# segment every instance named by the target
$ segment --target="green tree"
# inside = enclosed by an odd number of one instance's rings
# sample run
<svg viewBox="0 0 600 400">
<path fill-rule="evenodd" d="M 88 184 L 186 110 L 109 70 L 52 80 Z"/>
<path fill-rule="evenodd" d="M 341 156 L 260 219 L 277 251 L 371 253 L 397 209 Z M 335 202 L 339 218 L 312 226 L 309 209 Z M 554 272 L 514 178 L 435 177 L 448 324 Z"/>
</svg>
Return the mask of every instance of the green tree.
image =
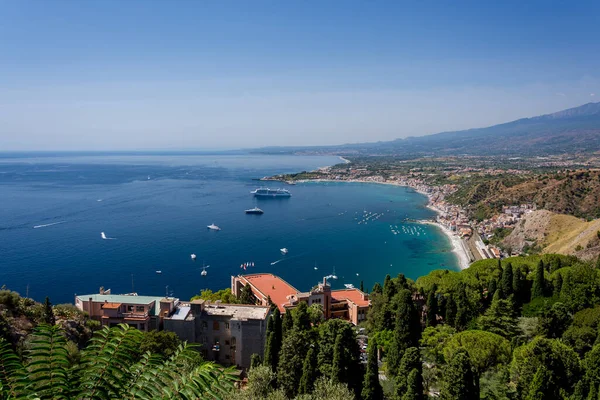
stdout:
<svg viewBox="0 0 600 400">
<path fill-rule="evenodd" d="M 437 325 L 438 304 L 437 299 L 437 292 L 436 294 L 437 286 L 435 285 L 431 290 L 428 295 L 426 304 L 427 308 L 427 312 L 426 325 L 433 327 Z"/>
<path fill-rule="evenodd" d="M 521 307 L 524 302 L 528 299 L 527 292 L 527 283 L 522 268 L 518 266 L 514 269 L 513 278 L 513 292 L 514 296 L 513 301 L 515 302 L 515 306 Z"/>
<path fill-rule="evenodd" d="M 548 370 L 545 366 L 540 366 L 535 373 L 526 393 L 525 400 L 558 400 L 563 398 L 561 397 L 555 397 L 550 387 L 551 383 L 552 377 Z"/>
<path fill-rule="evenodd" d="M 567 329 L 571 323 L 572 317 L 567 306 L 560 302 L 556 302 L 549 308 L 545 309 L 540 320 L 541 329 L 545 336 L 549 338 L 560 338 Z"/>
<path fill-rule="evenodd" d="M 292 398 L 296 395 L 299 388 L 300 380 L 303 372 L 302 368 L 310 345 L 310 338 L 308 332 L 296 329 L 292 329 L 284 337 L 279 357 L 279 361 L 277 369 L 277 381 L 279 388 L 281 388 L 287 397 Z"/>
<path fill-rule="evenodd" d="M 553 297 L 559 298 L 562 289 L 563 281 L 562 274 L 558 273 L 554 279 L 553 284 Z"/>
<path fill-rule="evenodd" d="M 383 294 L 383 289 L 380 283 L 376 282 L 373 287 L 371 291 L 371 294 Z"/>
<path fill-rule="evenodd" d="M 401 360 L 396 378 L 396 385 L 395 389 L 397 398 L 403 399 L 408 390 L 408 377 L 412 371 L 417 371 L 417 378 L 420 382 L 421 386 L 420 390 L 412 390 L 412 396 L 419 394 L 422 396 L 423 391 L 422 368 L 422 363 L 419 350 L 417 347 L 411 347 L 406 350 Z M 413 382 L 414 384 L 419 382 Z"/>
<path fill-rule="evenodd" d="M 390 348 L 387 352 L 387 359 L 388 371 L 392 376 L 396 375 L 404 352 L 408 347 L 417 347 L 420 337 L 421 329 L 419 316 L 410 291 L 405 288 L 398 293 L 397 302 L 396 323 Z"/>
<path fill-rule="evenodd" d="M 45 298 L 44 306 L 44 310 L 43 319 L 46 324 L 53 325 L 55 324 L 55 318 L 51 302 L 50 303 L 49 296 Z"/>
<path fill-rule="evenodd" d="M 148 332 L 143 333 L 139 349 L 141 353 L 149 352 L 153 354 L 159 354 L 166 358 L 170 357 L 177 352 L 182 343 L 178 336 L 173 332 L 152 330 Z"/>
<path fill-rule="evenodd" d="M 401 398 L 403 400 L 421 400 L 425 398 L 423 391 L 423 381 L 422 370 L 418 369 L 412 369 L 407 378 L 406 390 L 404 394 Z"/>
<path fill-rule="evenodd" d="M 253 353 L 251 357 L 251 364 L 250 369 L 253 369 L 258 367 L 262 365 L 261 359 L 259 355 L 255 353 Z"/>
<path fill-rule="evenodd" d="M 251 287 L 249 283 L 247 283 L 242 289 L 240 295 L 240 303 L 245 304 L 255 304 L 255 298 Z"/>
<path fill-rule="evenodd" d="M 362 279 L 360 282 L 360 291 L 363 292 L 364 292 L 364 283 Z"/>
<path fill-rule="evenodd" d="M 396 287 L 389 274 L 384 278 L 383 294 L 388 300 L 389 301 L 396 293 Z"/>
<path fill-rule="evenodd" d="M 502 273 L 501 284 L 502 292 L 504 297 L 506 298 L 513 294 L 513 269 L 512 265 L 509 261 L 504 268 Z"/>
<path fill-rule="evenodd" d="M 595 262 L 596 269 L 600 269 L 600 253 L 597 258 L 596 263 Z"/>
<path fill-rule="evenodd" d="M 502 299 L 497 291 L 493 298 L 491 306 L 484 314 L 478 318 L 477 323 L 479 329 L 497 334 L 510 339 L 514 337 L 518 332 L 517 319 L 514 311 L 514 307 L 510 299 Z"/>
<path fill-rule="evenodd" d="M 299 387 L 299 394 L 307 394 L 312 392 L 314 383 L 318 375 L 317 364 L 317 352 L 313 346 L 311 346 L 305 358 L 303 365 L 303 369 Z"/>
<path fill-rule="evenodd" d="M 325 320 L 323 307 L 321 304 L 315 303 L 311 305 L 310 305 L 307 310 L 309 318 L 310 321 L 313 326 L 317 326 Z"/>
<path fill-rule="evenodd" d="M 449 361 L 444 371 L 440 395 L 441 400 L 479 400 L 479 389 L 478 379 L 471 363 L 470 358 L 465 350 L 457 350 Z"/>
<path fill-rule="evenodd" d="M 511 346 L 509 341 L 501 336 L 490 332 L 475 330 L 467 330 L 454 335 L 446 342 L 443 350 L 445 359 L 450 360 L 457 351 L 465 350 L 469 356 L 472 364 L 476 371 L 480 374 L 487 370 L 500 364 L 508 364 L 511 356 Z"/>
<path fill-rule="evenodd" d="M 287 310 L 287 312 L 283 315 L 282 322 L 282 329 L 281 327 L 282 335 L 282 341 L 292 329 L 294 324 L 291 310 Z"/>
<path fill-rule="evenodd" d="M 347 385 L 340 383 L 336 383 L 331 380 L 324 377 L 321 377 L 317 379 L 315 383 L 312 397 L 308 398 L 310 400 L 345 400 L 352 399 L 354 395 Z"/>
<path fill-rule="evenodd" d="M 274 361 L 275 365 L 278 364 L 279 353 L 281 348 L 283 338 L 282 325 L 282 320 L 281 315 L 279 310 L 276 306 L 271 317 L 273 321 L 273 325 L 274 339 L 275 342 L 273 351 L 275 352 L 275 359 Z"/>
<path fill-rule="evenodd" d="M 540 367 L 546 367 L 550 375 L 553 379 L 549 382 L 549 386 L 553 394 L 548 398 L 562 398 L 560 393 L 570 396 L 573 392 L 575 385 L 581 376 L 581 368 L 578 356 L 572 349 L 560 341 L 555 339 L 548 339 L 541 337 L 536 337 L 530 342 L 513 350 L 513 358 L 511 364 L 511 373 L 512 379 L 516 384 L 517 391 L 521 393 L 527 393 L 531 385 L 535 375 Z"/>
<path fill-rule="evenodd" d="M 308 307 L 307 303 L 302 301 L 295 307 L 292 314 L 293 318 L 293 323 L 294 329 L 299 330 L 306 331 L 304 330 L 309 330 L 311 326 L 311 322 L 310 317 L 308 311 Z"/>
<path fill-rule="evenodd" d="M 265 346 L 264 355 L 264 365 L 270 367 L 275 373 L 277 370 L 277 354 L 275 333 L 271 331 L 267 335 Z"/>
<path fill-rule="evenodd" d="M 197 352 L 187 345 L 181 345 L 171 357 L 166 359 L 148 352 L 144 353 L 139 360 L 137 356 L 142 339 L 142 332 L 123 324 L 114 328 L 106 327 L 96 332 L 89 345 L 81 352 L 81 364 L 76 368 L 70 368 L 64 334 L 58 326 L 43 325 L 35 329 L 24 364 L 5 341 L 0 343 L 0 364 L 4 366 L 1 379 L 0 398 L 31 398 L 54 399 L 76 398 L 97 399 L 140 399 L 157 398 L 188 399 L 191 392 L 196 399 L 222 399 L 227 395 L 235 378 L 230 370 L 205 362 L 198 362 Z"/>
<path fill-rule="evenodd" d="M 533 284 L 531 296 L 531 300 L 539 297 L 543 297 L 545 292 L 546 282 L 545 284 L 544 269 L 544 264 L 542 260 L 540 260 L 536 268 Z"/>
<path fill-rule="evenodd" d="M 566 273 L 563 279 L 560 294 L 560 300 L 566 304 L 570 304 L 572 300 L 573 292 L 574 288 L 573 275 L 569 269 Z"/>
<path fill-rule="evenodd" d="M 456 308 L 456 304 L 452 295 L 451 295 L 447 298 L 446 305 L 445 309 L 446 307 L 445 321 L 447 325 L 454 327 L 455 325 L 456 314 L 457 310 Z"/>
<path fill-rule="evenodd" d="M 363 400 L 383 400 L 383 390 L 379 381 L 379 375 L 377 353 L 378 349 L 376 340 L 371 339 L 368 345 L 368 354 L 366 372 L 364 376 L 363 386 L 361 396 Z"/>
</svg>

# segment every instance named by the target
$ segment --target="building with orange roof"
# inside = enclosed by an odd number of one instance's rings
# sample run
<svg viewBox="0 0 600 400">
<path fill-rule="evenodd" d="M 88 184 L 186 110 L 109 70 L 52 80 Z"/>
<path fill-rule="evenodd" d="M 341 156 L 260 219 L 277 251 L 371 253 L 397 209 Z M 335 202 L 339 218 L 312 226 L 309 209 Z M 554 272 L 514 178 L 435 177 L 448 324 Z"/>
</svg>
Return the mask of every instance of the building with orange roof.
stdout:
<svg viewBox="0 0 600 400">
<path fill-rule="evenodd" d="M 365 319 L 370 303 L 369 299 L 367 294 L 355 288 L 336 290 L 332 290 L 326 279 L 308 292 L 301 292 L 281 278 L 275 275 L 267 273 L 260 273 L 256 274 L 231 276 L 231 291 L 235 296 L 239 296 L 243 287 L 250 284 L 256 303 L 265 306 L 269 305 L 269 300 L 278 307 L 281 313 L 285 313 L 289 309 L 293 308 L 301 301 L 306 302 L 309 306 L 313 304 L 320 304 L 323 308 L 325 319 L 336 318 L 347 320 L 356 325 Z"/>
</svg>

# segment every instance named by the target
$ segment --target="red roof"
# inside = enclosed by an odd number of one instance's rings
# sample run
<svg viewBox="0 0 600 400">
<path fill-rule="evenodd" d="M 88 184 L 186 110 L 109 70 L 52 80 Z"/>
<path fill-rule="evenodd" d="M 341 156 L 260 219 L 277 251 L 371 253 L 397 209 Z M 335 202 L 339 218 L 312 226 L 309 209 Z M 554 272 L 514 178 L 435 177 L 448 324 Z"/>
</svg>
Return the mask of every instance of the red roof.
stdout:
<svg viewBox="0 0 600 400">
<path fill-rule="evenodd" d="M 258 291 L 264 297 L 270 296 L 272 302 L 278 306 L 280 312 L 285 312 L 284 304 L 289 304 L 288 296 L 297 294 L 298 292 L 295 288 L 282 279 L 272 274 L 259 274 L 243 275 L 242 277 L 250 283 L 254 291 Z"/>
<path fill-rule="evenodd" d="M 363 297 L 365 294 L 356 288 L 352 289 L 345 289 L 333 290 L 331 293 L 333 299 L 338 301 L 347 300 L 361 307 L 369 307 L 369 301 L 367 296 Z"/>
</svg>

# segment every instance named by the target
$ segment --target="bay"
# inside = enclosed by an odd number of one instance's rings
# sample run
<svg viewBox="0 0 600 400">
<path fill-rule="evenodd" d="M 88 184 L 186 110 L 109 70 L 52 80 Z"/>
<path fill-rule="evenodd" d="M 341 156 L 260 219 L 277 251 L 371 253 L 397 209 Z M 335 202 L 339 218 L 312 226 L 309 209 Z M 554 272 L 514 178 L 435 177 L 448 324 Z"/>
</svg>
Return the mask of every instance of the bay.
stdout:
<svg viewBox="0 0 600 400">
<path fill-rule="evenodd" d="M 269 156 L 245 154 L 62 154 L 0 155 L 0 284 L 38 300 L 48 295 L 53 303 L 72 302 L 75 294 L 96 293 L 101 285 L 118 293 L 136 292 L 147 295 L 169 294 L 186 300 L 204 288 L 216 290 L 230 286 L 231 274 L 265 272 L 277 274 L 301 291 L 309 290 L 326 276 L 337 275 L 329 281 L 335 289 L 351 283 L 358 288 L 362 280 L 367 291 L 376 282 L 383 282 L 385 275 L 402 273 L 413 279 L 439 268 L 457 269 L 458 264 L 449 241 L 435 226 L 418 224 L 407 220 L 430 218 L 435 214 L 425 207 L 427 198 L 408 188 L 374 184 L 326 182 L 286 186 L 294 195 L 288 199 L 256 199 L 249 192 L 262 184 L 280 188 L 281 182 L 258 182 L 254 179 L 274 174 L 307 170 L 340 162 L 339 158 L 330 156 Z M 243 210 L 257 206 L 266 212 L 262 215 L 246 215 Z M 221 231 L 207 230 L 211 222 L 221 227 Z M 204 277 L 200 275 L 203 264 L 210 265 Z M 255 265 L 242 270 L 239 265 L 250 262 Z M 286 256 L 279 251 L 282 247 L 290 249 Z M 189 257 L 193 253 L 198 256 L 195 262 Z M 101 232 L 111 239 L 102 240 Z"/>
</svg>

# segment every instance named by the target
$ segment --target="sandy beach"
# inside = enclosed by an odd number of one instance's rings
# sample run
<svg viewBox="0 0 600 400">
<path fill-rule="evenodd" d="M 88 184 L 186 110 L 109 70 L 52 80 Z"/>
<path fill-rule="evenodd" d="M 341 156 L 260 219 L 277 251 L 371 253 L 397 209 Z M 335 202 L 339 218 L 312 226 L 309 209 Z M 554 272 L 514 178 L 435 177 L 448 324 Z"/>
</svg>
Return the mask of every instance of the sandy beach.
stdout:
<svg viewBox="0 0 600 400">
<path fill-rule="evenodd" d="M 439 228 L 448 238 L 452 242 L 453 251 L 457 257 L 460 269 L 465 269 L 469 267 L 470 263 L 470 257 L 463 240 L 443 225 L 433 220 L 423 220 L 418 223 L 430 224 Z M 311 180 L 301 180 L 297 182 L 342 182 L 365 183 L 383 184 L 384 185 L 398 186 L 411 187 L 394 182 L 383 182 L 360 180 L 342 180 L 320 179 L 313 179 Z M 413 188 L 418 193 L 425 195 L 428 199 L 428 203 L 426 207 L 438 214 L 442 212 L 431 205 L 429 195 L 426 193 Z"/>
</svg>

